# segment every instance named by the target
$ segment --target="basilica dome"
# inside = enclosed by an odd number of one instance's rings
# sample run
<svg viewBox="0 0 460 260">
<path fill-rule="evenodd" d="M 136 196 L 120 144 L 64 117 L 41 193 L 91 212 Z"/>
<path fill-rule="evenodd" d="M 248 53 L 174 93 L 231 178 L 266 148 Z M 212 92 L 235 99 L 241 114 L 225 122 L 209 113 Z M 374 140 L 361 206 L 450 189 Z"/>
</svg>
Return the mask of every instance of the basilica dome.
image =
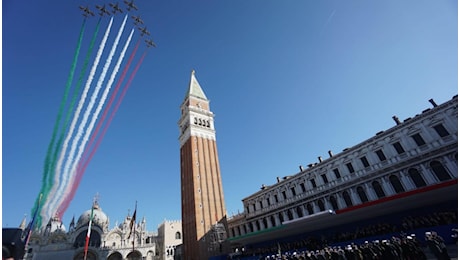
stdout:
<svg viewBox="0 0 460 260">
<path fill-rule="evenodd" d="M 92 207 L 93 211 L 93 225 L 97 225 L 101 227 L 103 229 L 108 228 L 109 223 L 109 219 L 108 217 L 102 210 L 96 202 Z M 91 217 L 91 209 L 90 209 L 86 211 L 79 217 L 77 224 L 77 226 L 86 225 L 88 225 L 89 222 Z"/>
</svg>

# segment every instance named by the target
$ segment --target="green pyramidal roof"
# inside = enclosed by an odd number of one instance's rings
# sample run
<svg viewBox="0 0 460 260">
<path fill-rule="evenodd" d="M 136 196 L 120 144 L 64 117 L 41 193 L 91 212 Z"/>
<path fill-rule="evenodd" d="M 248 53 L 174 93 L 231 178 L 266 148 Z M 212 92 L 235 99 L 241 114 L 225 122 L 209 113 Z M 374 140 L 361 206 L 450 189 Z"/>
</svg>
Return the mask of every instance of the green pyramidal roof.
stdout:
<svg viewBox="0 0 460 260">
<path fill-rule="evenodd" d="M 195 71 L 193 70 L 191 74 L 189 89 L 187 93 L 187 96 L 193 96 L 202 99 L 207 100 L 207 98 L 199 84 L 195 76 Z"/>
</svg>

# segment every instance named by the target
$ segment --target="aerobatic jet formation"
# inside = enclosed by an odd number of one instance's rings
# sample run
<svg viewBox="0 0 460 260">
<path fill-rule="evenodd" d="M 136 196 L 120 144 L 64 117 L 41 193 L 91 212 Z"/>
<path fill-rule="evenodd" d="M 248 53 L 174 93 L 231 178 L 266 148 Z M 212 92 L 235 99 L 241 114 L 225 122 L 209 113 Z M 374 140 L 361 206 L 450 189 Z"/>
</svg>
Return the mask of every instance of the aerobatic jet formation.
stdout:
<svg viewBox="0 0 460 260">
<path fill-rule="evenodd" d="M 94 14 L 89 8 L 89 7 L 80 6 L 79 8 L 85 13 L 81 14 L 86 17 L 90 16 L 88 15 L 94 16 Z"/>
<path fill-rule="evenodd" d="M 100 10 L 100 13 L 98 13 L 102 16 L 104 16 L 104 14 L 107 14 L 109 16 L 112 14 L 105 8 L 105 4 L 102 6 L 96 5 L 96 8 Z"/>
<path fill-rule="evenodd" d="M 132 18 L 134 22 L 135 25 L 142 24 L 144 24 L 143 20 L 142 20 L 138 14 L 138 16 L 134 16 L 133 14 Z"/>
<path fill-rule="evenodd" d="M 119 7 L 118 2 L 114 4 L 112 3 L 109 4 L 113 9 L 112 13 L 115 14 L 118 12 L 123 13 L 123 10 Z"/>
<path fill-rule="evenodd" d="M 147 45 L 147 47 L 156 47 L 155 42 L 154 44 L 153 40 L 145 40 L 145 41 Z"/>
<path fill-rule="evenodd" d="M 124 0 L 124 2 L 127 6 L 127 10 L 130 11 L 131 9 L 138 10 L 137 6 L 134 4 L 134 0 L 130 1 L 126 0 Z"/>
<path fill-rule="evenodd" d="M 94 7 L 98 10 L 98 14 L 102 17 L 105 15 L 110 16 L 117 15 L 118 12 L 122 14 L 125 10 L 121 7 L 119 3 L 124 3 L 126 10 L 130 11 L 131 10 L 138 10 L 138 7 L 134 4 L 134 0 L 123 0 L 123 2 L 111 2 L 107 4 L 95 5 Z M 144 22 L 139 14 L 135 14 L 131 15 L 127 14 L 127 16 L 131 16 L 131 18 L 141 37 L 145 37 L 145 43 L 148 48 L 153 47 L 157 47 L 155 42 L 151 39 L 146 38 L 151 35 L 147 28 L 144 24 Z M 82 12 L 82 15 L 85 17 L 95 16 L 95 13 L 91 10 L 89 6 L 79 6 L 79 8 Z"/>
<path fill-rule="evenodd" d="M 141 36 L 146 35 L 150 35 L 150 33 L 147 29 L 147 27 L 141 28 L 142 27 L 137 28 L 140 30 L 141 34 Z"/>
</svg>

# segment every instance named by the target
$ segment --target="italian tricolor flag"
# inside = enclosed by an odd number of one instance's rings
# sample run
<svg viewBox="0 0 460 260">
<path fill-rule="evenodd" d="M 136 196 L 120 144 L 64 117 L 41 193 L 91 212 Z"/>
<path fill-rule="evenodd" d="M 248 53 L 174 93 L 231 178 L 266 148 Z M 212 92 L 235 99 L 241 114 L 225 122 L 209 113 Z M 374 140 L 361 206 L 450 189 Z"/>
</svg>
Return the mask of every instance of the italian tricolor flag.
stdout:
<svg viewBox="0 0 460 260">
<path fill-rule="evenodd" d="M 84 259 L 86 260 L 87 256 L 88 247 L 90 238 L 92 222 L 93 218 L 93 214 L 94 206 L 92 206 L 88 229 L 86 237 L 84 252 Z"/>
</svg>

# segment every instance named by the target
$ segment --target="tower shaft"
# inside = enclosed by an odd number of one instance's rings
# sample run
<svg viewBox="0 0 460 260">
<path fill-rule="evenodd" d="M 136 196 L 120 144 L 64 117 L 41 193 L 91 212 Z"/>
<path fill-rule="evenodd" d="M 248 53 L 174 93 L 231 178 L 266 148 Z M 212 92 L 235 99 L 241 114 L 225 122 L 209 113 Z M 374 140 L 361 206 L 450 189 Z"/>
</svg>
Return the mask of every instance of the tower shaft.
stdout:
<svg viewBox="0 0 460 260">
<path fill-rule="evenodd" d="M 209 102 L 192 72 L 189 89 L 181 107 L 181 118 L 179 122 L 180 131 L 181 184 L 181 196 L 183 243 L 183 251 L 184 259 L 206 259 L 222 250 L 220 243 L 213 232 L 218 223 L 226 223 L 226 214 L 223 191 L 214 126 L 214 115 L 209 108 Z"/>
</svg>

